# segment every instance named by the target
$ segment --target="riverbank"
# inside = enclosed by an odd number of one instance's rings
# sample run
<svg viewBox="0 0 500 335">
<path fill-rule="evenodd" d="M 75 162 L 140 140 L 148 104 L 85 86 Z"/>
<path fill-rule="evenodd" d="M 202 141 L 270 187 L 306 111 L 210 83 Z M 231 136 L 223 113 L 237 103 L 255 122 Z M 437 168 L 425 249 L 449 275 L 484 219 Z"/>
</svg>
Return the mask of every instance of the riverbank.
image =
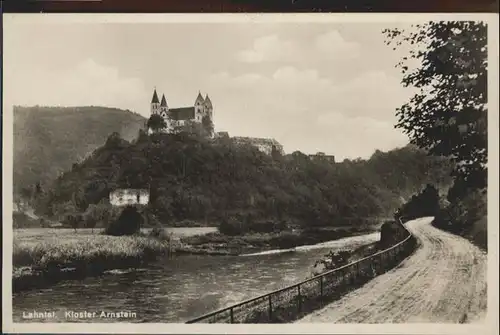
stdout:
<svg viewBox="0 0 500 335">
<path fill-rule="evenodd" d="M 249 233 L 242 235 L 231 236 L 215 232 L 201 235 L 181 237 L 180 241 L 182 246 L 176 252 L 183 253 L 217 255 L 239 255 L 263 252 L 271 250 L 290 249 L 301 246 L 312 245 L 344 238 L 372 233 L 377 231 L 377 227 L 367 226 L 365 227 L 347 227 L 337 228 L 325 227 L 303 230 L 293 230 L 269 233 Z"/>
<path fill-rule="evenodd" d="M 126 236 L 116 237 L 103 235 L 81 236 L 76 235 L 66 239 L 61 239 L 35 243 L 23 241 L 14 241 L 13 252 L 13 292 L 50 285 L 64 279 L 77 279 L 101 274 L 108 270 L 134 268 L 138 268 L 160 256 L 167 254 L 171 249 L 170 241 L 144 236 Z"/>
<path fill-rule="evenodd" d="M 345 227 L 343 228 L 318 228 L 305 231 L 288 231 L 276 233 L 257 233 L 238 236 L 229 236 L 214 232 L 202 235 L 175 237 L 165 232 L 152 232 L 131 236 L 116 237 L 99 234 L 66 234 L 62 236 L 55 235 L 42 240 L 31 237 L 15 239 L 13 250 L 13 292 L 49 286 L 62 280 L 81 279 L 90 276 L 97 276 L 111 270 L 130 269 L 137 269 L 169 253 L 192 255 L 232 256 L 263 252 L 271 250 L 286 250 L 301 246 L 313 245 L 349 237 L 362 235 L 375 231 L 366 227 L 360 228 Z"/>
</svg>

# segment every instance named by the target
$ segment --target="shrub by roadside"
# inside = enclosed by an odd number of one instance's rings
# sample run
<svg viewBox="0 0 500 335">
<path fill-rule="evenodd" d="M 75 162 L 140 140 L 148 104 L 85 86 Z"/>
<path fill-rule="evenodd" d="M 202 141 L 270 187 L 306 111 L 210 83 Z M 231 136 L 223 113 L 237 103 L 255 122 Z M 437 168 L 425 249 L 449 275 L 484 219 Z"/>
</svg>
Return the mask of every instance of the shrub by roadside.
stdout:
<svg viewBox="0 0 500 335">
<path fill-rule="evenodd" d="M 486 190 L 475 190 L 469 192 L 462 198 L 454 199 L 441 209 L 439 213 L 435 218 L 433 225 L 438 228 L 448 231 L 466 238 L 476 245 L 484 250 L 487 250 L 487 197 Z"/>
<path fill-rule="evenodd" d="M 381 227 L 381 235 L 379 241 L 354 248 L 349 248 L 335 251 L 331 251 L 315 263 L 312 270 L 312 275 L 318 275 L 324 272 L 341 267 L 348 264 L 369 256 L 386 249 L 402 241 L 408 236 L 408 233 L 400 224 L 395 221 L 385 221 Z"/>
</svg>

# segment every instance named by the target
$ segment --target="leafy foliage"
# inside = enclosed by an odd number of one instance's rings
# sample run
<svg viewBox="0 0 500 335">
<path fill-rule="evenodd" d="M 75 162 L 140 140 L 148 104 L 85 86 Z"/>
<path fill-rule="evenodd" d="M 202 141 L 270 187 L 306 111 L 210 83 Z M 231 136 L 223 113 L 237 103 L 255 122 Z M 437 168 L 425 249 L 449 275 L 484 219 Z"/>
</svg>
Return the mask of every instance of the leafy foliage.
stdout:
<svg viewBox="0 0 500 335">
<path fill-rule="evenodd" d="M 119 236 L 127 235 L 131 235 L 135 234 L 139 232 L 143 221 L 143 217 L 134 206 L 128 206 L 124 208 L 124 209 L 118 219 L 119 220 L 114 221 L 106 228 L 105 233 L 106 235 Z"/>
<path fill-rule="evenodd" d="M 381 249 L 385 249 L 395 245 L 403 240 L 408 237 L 409 233 L 402 227 L 400 223 L 390 220 L 392 221 L 387 221 L 383 223 L 380 230 L 381 236 L 380 234 L 380 239 L 377 246 Z"/>
<path fill-rule="evenodd" d="M 161 115 L 157 114 L 152 114 L 154 115 L 151 115 L 147 122 L 147 127 L 153 131 L 156 132 L 163 129 L 167 127 L 167 125 L 164 119 Z"/>
<path fill-rule="evenodd" d="M 207 116 L 203 116 L 202 121 L 202 126 L 205 134 L 210 137 L 211 136 L 214 134 L 214 126 L 213 122 L 211 118 Z"/>
<path fill-rule="evenodd" d="M 432 216 L 437 215 L 440 209 L 440 199 L 439 192 L 432 184 L 427 184 L 425 188 L 419 193 L 412 196 L 409 201 L 399 208 L 395 215 L 398 217 L 402 217 L 404 222 L 405 221 L 411 220 L 419 217 Z"/>
<path fill-rule="evenodd" d="M 457 163 L 454 175 L 472 188 L 486 187 L 487 139 L 487 27 L 484 22 L 456 21 L 438 21 L 415 26 L 412 31 L 386 30 L 387 44 L 396 44 L 395 48 L 407 43 L 413 47 L 399 65 L 403 74 L 402 84 L 419 89 L 413 98 L 398 110 L 399 121 L 396 127 L 404 130 L 409 136 L 412 142 L 422 148 L 428 149 L 431 154 L 449 156 Z M 416 62 L 417 66 L 412 67 Z"/>
<path fill-rule="evenodd" d="M 452 232 L 465 237 L 472 241 L 476 245 L 486 250 L 488 249 L 487 220 L 487 196 L 483 189 L 469 192 L 464 198 L 449 203 L 441 208 L 433 224 L 438 227 Z"/>
<path fill-rule="evenodd" d="M 414 31 L 385 30 L 388 44 L 395 43 L 395 48 L 407 43 L 413 47 L 399 65 L 403 74 L 403 84 L 420 90 L 412 99 L 398 110 L 399 122 L 396 127 L 401 128 L 410 136 L 411 142 L 422 148 L 429 149 L 430 154 L 449 156 L 455 163 L 453 174 L 455 178 L 447 196 L 448 203 L 441 202 L 441 210 L 437 213 L 434 224 L 439 227 L 464 236 L 483 248 L 487 248 L 486 199 L 487 175 L 487 69 L 487 26 L 484 22 L 458 21 L 443 21 L 414 26 Z M 417 65 L 411 67 L 412 62 Z"/>
</svg>

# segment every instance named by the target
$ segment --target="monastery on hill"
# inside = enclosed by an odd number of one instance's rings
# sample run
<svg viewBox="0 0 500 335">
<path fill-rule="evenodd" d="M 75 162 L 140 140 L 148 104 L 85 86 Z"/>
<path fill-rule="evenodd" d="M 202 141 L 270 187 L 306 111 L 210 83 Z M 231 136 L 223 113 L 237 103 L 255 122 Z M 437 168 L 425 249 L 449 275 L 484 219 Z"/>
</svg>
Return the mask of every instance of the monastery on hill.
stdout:
<svg viewBox="0 0 500 335">
<path fill-rule="evenodd" d="M 173 132 L 176 127 L 185 125 L 189 121 L 201 124 L 204 118 L 208 118 L 213 124 L 213 105 L 207 94 L 204 99 L 199 91 L 198 95 L 193 106 L 182 107 L 178 108 L 169 108 L 167 101 L 164 94 L 162 94 L 161 102 L 158 98 L 158 95 L 156 89 L 154 89 L 151 105 L 151 115 L 157 114 L 163 117 L 167 126 L 165 130 L 168 133 Z M 214 133 L 209 136 L 213 137 Z"/>
<path fill-rule="evenodd" d="M 192 122 L 201 124 L 205 117 L 214 124 L 213 117 L 213 105 L 207 94 L 204 99 L 199 91 L 193 106 L 182 107 L 178 108 L 170 108 L 164 95 L 159 99 L 155 88 L 151 102 L 151 115 L 159 115 L 165 120 L 166 128 L 162 131 L 169 133 L 174 132 L 177 127 L 182 126 L 189 122 Z M 253 145 L 266 154 L 271 154 L 272 150 L 277 150 L 283 153 L 283 146 L 274 139 L 247 137 L 229 137 L 228 132 L 221 132 L 217 133 L 213 132 L 210 136 L 212 138 L 230 138 L 234 143 L 242 145 L 247 144 Z"/>
</svg>

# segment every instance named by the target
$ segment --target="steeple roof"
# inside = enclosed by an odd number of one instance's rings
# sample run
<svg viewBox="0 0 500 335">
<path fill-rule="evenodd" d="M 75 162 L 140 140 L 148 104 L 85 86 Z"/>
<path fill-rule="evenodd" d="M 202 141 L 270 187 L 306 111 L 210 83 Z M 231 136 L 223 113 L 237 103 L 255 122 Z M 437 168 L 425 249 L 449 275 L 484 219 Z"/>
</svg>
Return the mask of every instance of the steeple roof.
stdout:
<svg viewBox="0 0 500 335">
<path fill-rule="evenodd" d="M 151 103 L 159 103 L 159 101 L 156 89 L 154 89 L 154 91 Z"/>
<path fill-rule="evenodd" d="M 199 101 L 203 103 L 204 101 L 203 97 L 202 96 L 200 91 L 196 99 L 196 103 L 197 102 Z"/>
<path fill-rule="evenodd" d="M 163 107 L 167 107 L 167 104 L 166 99 L 164 94 L 162 94 L 162 96 L 160 106 Z"/>
<path fill-rule="evenodd" d="M 210 98 L 209 98 L 207 93 L 205 100 L 204 100 L 206 105 L 211 106 L 212 106 L 212 104 Z"/>
</svg>

